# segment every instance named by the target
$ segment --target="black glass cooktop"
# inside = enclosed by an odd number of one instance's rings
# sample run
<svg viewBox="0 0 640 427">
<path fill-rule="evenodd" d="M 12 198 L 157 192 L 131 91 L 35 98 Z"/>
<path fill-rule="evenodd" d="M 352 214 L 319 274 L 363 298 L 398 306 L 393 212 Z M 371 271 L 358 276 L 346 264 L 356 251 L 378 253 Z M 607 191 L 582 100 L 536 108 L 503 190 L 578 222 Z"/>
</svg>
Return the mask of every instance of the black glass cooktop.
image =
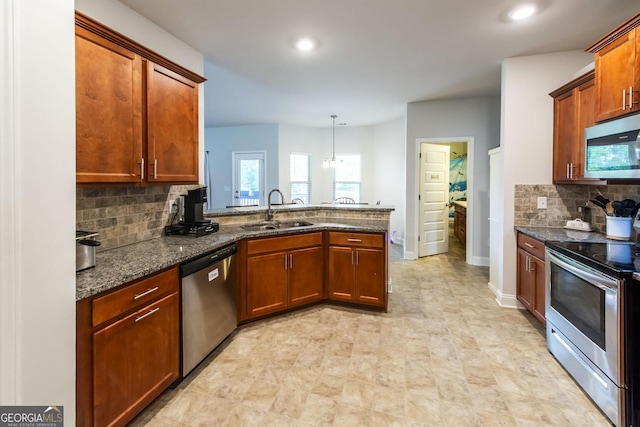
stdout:
<svg viewBox="0 0 640 427">
<path fill-rule="evenodd" d="M 549 241 L 545 243 L 548 247 L 575 259 L 603 272 L 617 276 L 629 274 L 640 270 L 640 247 L 635 243 L 628 242 L 606 243 L 564 242 L 555 242 Z"/>
</svg>

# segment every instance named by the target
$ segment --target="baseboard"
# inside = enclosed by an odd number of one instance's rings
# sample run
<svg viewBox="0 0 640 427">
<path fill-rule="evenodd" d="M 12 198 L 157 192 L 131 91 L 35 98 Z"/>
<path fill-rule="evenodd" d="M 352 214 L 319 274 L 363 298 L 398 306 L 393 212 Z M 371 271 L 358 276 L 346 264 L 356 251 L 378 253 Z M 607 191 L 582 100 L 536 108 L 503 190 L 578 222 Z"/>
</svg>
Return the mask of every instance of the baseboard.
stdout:
<svg viewBox="0 0 640 427">
<path fill-rule="evenodd" d="M 484 257 L 472 256 L 469 263 L 470 265 L 481 266 L 488 266 L 490 265 L 489 261 L 490 261 L 488 257 Z"/>
<path fill-rule="evenodd" d="M 404 255 L 404 259 L 413 260 L 419 259 L 418 258 L 414 251 L 406 251 L 405 249 Z"/>
<path fill-rule="evenodd" d="M 488 282 L 488 286 L 493 293 L 496 297 L 496 302 L 500 307 L 509 308 L 515 308 L 513 309 L 519 308 L 519 303 L 517 299 L 516 295 L 503 294 L 501 290 L 497 289 L 491 282 Z"/>
</svg>

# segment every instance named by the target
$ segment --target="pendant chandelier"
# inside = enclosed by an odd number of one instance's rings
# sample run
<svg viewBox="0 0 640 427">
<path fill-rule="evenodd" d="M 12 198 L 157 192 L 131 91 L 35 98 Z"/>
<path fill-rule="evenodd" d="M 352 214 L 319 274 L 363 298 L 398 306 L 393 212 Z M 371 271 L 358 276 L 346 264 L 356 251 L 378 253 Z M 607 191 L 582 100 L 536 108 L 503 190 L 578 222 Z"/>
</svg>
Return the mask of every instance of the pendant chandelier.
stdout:
<svg viewBox="0 0 640 427">
<path fill-rule="evenodd" d="M 330 158 L 326 158 L 323 162 L 323 167 L 326 168 L 335 168 L 340 160 L 337 159 L 335 153 L 335 120 L 337 116 L 338 115 L 331 115 L 330 117 L 332 118 L 333 122 L 333 146 L 332 157 Z"/>
</svg>

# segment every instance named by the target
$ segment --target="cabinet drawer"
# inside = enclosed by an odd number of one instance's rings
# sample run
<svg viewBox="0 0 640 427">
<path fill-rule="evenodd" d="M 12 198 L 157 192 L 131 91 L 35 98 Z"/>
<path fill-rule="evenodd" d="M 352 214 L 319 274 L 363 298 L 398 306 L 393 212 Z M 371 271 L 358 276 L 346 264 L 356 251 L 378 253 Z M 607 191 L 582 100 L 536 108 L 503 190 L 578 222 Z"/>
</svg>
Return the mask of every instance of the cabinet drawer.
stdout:
<svg viewBox="0 0 640 427">
<path fill-rule="evenodd" d="M 368 247 L 384 248 L 384 235 L 382 234 L 347 233 L 341 232 L 329 232 L 329 244 L 332 245 Z"/>
<path fill-rule="evenodd" d="M 518 232 L 518 238 L 517 243 L 519 247 L 542 260 L 546 259 L 545 258 L 545 247 L 544 243 L 538 240 Z"/>
<path fill-rule="evenodd" d="M 99 298 L 92 301 L 92 326 L 96 326 L 104 322 L 130 310 L 141 306 L 149 302 L 166 293 L 177 291 L 179 282 L 178 271 L 177 266 L 169 270 L 143 279 L 124 288 Z"/>
<path fill-rule="evenodd" d="M 320 232 L 289 236 L 250 240 L 247 243 L 247 252 L 249 255 L 268 252 L 278 251 L 315 246 L 322 245 L 322 233 Z"/>
</svg>

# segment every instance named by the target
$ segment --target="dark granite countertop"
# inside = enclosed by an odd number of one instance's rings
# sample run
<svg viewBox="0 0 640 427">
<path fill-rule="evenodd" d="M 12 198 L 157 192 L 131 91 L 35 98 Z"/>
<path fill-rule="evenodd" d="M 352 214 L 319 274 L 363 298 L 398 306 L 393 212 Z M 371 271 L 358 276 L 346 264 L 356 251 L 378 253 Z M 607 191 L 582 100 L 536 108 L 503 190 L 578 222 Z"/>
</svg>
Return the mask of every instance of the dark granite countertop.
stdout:
<svg viewBox="0 0 640 427">
<path fill-rule="evenodd" d="M 347 212 L 388 213 L 396 209 L 392 206 L 388 206 L 361 204 L 318 204 L 314 205 L 292 204 L 281 205 L 275 204 L 271 206 L 276 212 L 289 213 L 331 211 L 338 213 L 343 212 Z M 244 215 L 255 213 L 264 214 L 267 210 L 267 206 L 249 206 L 243 207 L 213 209 L 204 213 L 204 217 L 218 217 Z"/>
<path fill-rule="evenodd" d="M 76 273 L 76 300 L 80 300 L 154 273 L 220 248 L 244 238 L 287 235 L 313 231 L 332 230 L 339 230 L 365 232 L 388 232 L 389 220 L 341 219 L 337 222 L 328 222 L 326 218 L 319 218 L 317 223 L 312 218 L 304 217 L 314 225 L 295 229 L 246 231 L 239 225 L 221 225 L 218 232 L 200 237 L 166 236 L 105 251 L 96 253 L 96 267 Z M 384 213 L 394 209 L 385 208 Z"/>
<path fill-rule="evenodd" d="M 527 235 L 531 237 L 544 242 L 549 241 L 568 241 L 591 242 L 604 242 L 602 243 L 621 242 L 618 240 L 608 239 L 604 234 L 593 231 L 582 231 L 563 228 L 543 227 L 536 227 L 514 226 L 515 230 Z"/>
</svg>

